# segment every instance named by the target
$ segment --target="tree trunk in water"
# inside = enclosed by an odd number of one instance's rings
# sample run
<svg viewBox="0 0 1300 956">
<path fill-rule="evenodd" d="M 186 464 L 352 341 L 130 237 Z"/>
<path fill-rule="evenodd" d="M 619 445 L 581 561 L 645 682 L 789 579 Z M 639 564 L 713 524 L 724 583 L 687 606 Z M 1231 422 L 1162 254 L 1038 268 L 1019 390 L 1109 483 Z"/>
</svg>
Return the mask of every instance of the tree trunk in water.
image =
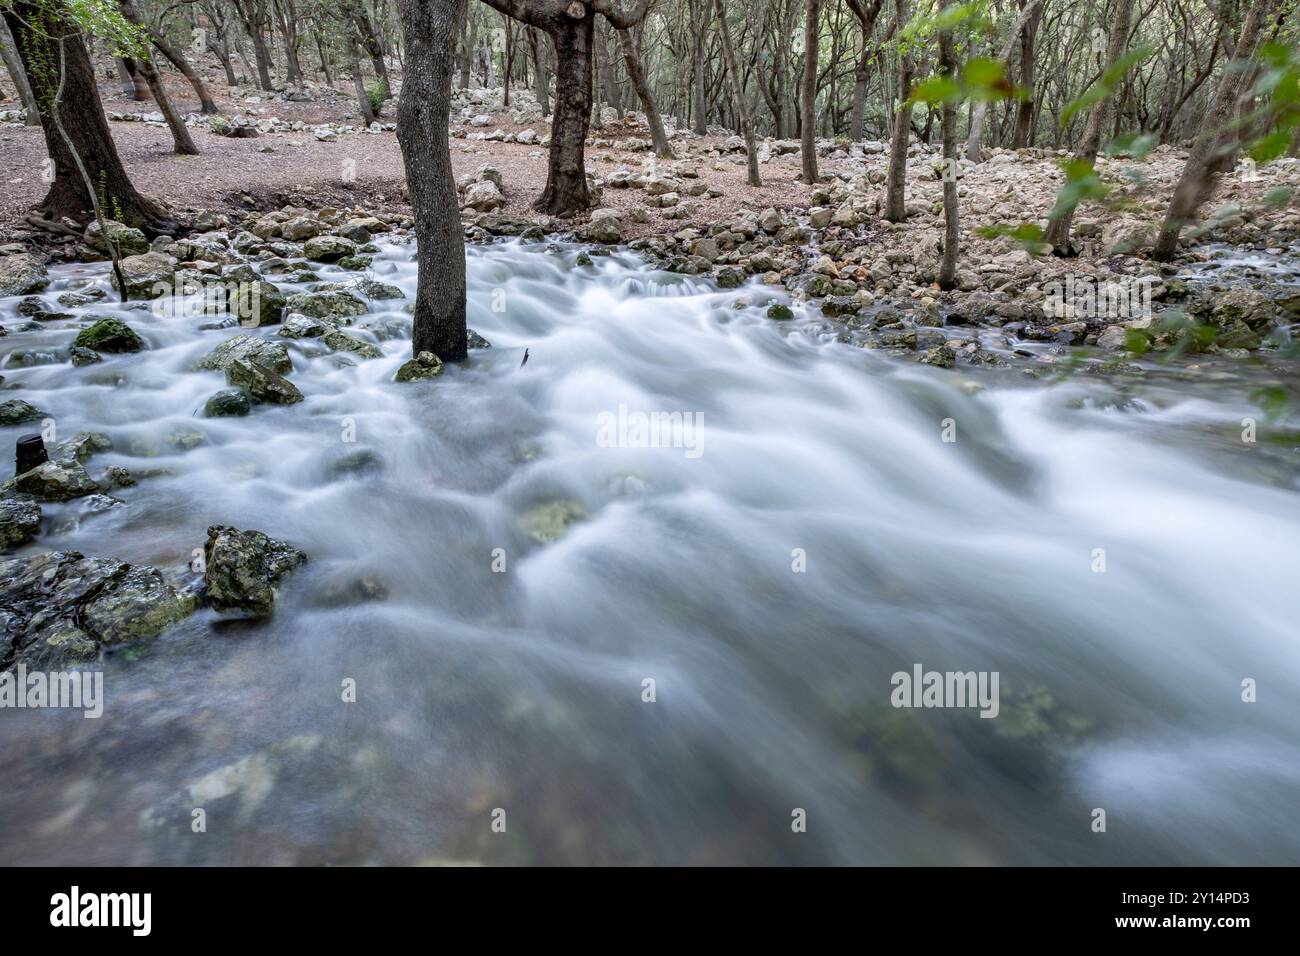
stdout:
<svg viewBox="0 0 1300 956">
<path fill-rule="evenodd" d="M 536 210 L 556 216 L 569 217 L 586 210 L 590 204 L 586 178 L 584 147 L 592 106 L 591 80 L 593 71 L 594 13 L 592 9 L 575 3 L 568 8 L 574 12 L 583 11 L 581 19 L 569 16 L 553 22 L 550 27 L 557 58 L 556 100 L 553 115 L 546 187 L 535 205 Z"/>
<path fill-rule="evenodd" d="M 1092 164 L 1095 160 L 1100 148 L 1101 139 L 1110 117 L 1112 97 L 1108 95 L 1091 109 L 1080 148 L 1073 158 Z M 1134 0 L 1117 0 L 1106 56 L 1106 62 L 1103 72 L 1110 69 L 1125 53 Z M 1059 256 L 1068 256 L 1074 253 L 1069 242 L 1073 215 L 1072 209 L 1061 214 L 1051 221 L 1043 240 L 1051 245 L 1053 253 Z"/>
<path fill-rule="evenodd" d="M 654 149 L 657 156 L 664 159 L 674 158 L 653 94 L 650 88 L 641 62 L 636 42 L 629 29 L 618 29 L 617 36 L 624 58 L 625 67 L 644 109 L 650 129 Z"/>
<path fill-rule="evenodd" d="M 448 129 L 452 65 L 448 51 L 454 48 L 459 9 L 463 9 L 467 0 L 397 0 L 405 47 L 405 72 L 398 104 L 398 133 L 412 205 L 417 243 L 418 282 L 412 336 L 413 356 L 427 350 L 447 362 L 463 361 L 467 355 L 466 282 L 465 250 L 449 150 Z"/>
<path fill-rule="evenodd" d="M 820 0 L 805 0 L 804 58 L 800 97 L 801 121 L 801 148 L 802 176 L 805 183 L 814 185 L 818 179 L 816 147 L 816 88 L 818 60 L 818 28 L 820 8 Z"/>
<path fill-rule="evenodd" d="M 47 111 L 57 92 L 61 43 L 65 56 L 65 84 L 60 111 L 61 121 L 96 188 L 102 195 L 109 215 L 153 235 L 177 232 L 176 224 L 167 220 L 160 206 L 136 192 L 119 158 L 98 93 L 93 66 L 79 30 L 38 0 L 16 0 L 2 12 L 13 33 L 22 63 L 41 111 L 42 126 L 48 153 L 54 163 L 55 178 L 39 209 L 48 219 L 66 216 L 82 224 L 89 220 L 93 206 L 73 155 Z M 34 24 L 38 29 L 29 31 L 22 21 Z"/>
<path fill-rule="evenodd" d="M 945 225 L 943 250 L 938 278 L 939 289 L 946 291 L 956 288 L 956 268 L 959 240 L 959 217 L 956 175 L 957 165 L 956 104 L 945 101 L 941 107 L 941 133 L 944 157 L 942 178 L 943 206 Z M 939 72 L 956 82 L 956 60 L 951 29 L 939 30 Z"/>
<path fill-rule="evenodd" d="M 1217 166 L 1237 152 L 1239 133 L 1227 128 L 1234 109 L 1245 88 L 1251 71 L 1246 69 L 1246 61 L 1254 56 L 1262 24 L 1269 12 L 1270 0 L 1256 0 L 1249 11 L 1233 55 L 1233 61 L 1227 68 L 1177 184 L 1155 245 L 1152 258 L 1158 261 L 1169 261 L 1175 254 L 1181 230 L 1195 218 L 1198 209 L 1213 190 Z"/>
<path fill-rule="evenodd" d="M 29 126 L 37 126 L 41 124 L 40 111 L 8 27 L 4 21 L 0 19 L 0 55 L 15 85 L 25 112 L 25 124 Z"/>
<path fill-rule="evenodd" d="M 890 149 L 890 156 L 887 180 L 885 217 L 889 222 L 900 223 L 906 218 L 904 191 L 906 175 L 906 157 L 910 133 L 911 108 L 907 101 L 911 94 L 911 84 L 913 65 L 911 53 L 904 53 L 900 60 L 899 83 L 899 104 L 895 114 Z M 908 0 L 895 0 L 895 9 L 898 23 L 906 23 L 908 18 Z"/>
<path fill-rule="evenodd" d="M 755 137 L 744 97 L 742 78 L 726 21 L 723 0 L 714 0 L 714 13 L 718 20 L 726 70 L 733 98 L 734 107 L 739 118 L 742 134 L 746 143 L 748 183 L 752 186 L 761 186 L 759 172 Z"/>
</svg>

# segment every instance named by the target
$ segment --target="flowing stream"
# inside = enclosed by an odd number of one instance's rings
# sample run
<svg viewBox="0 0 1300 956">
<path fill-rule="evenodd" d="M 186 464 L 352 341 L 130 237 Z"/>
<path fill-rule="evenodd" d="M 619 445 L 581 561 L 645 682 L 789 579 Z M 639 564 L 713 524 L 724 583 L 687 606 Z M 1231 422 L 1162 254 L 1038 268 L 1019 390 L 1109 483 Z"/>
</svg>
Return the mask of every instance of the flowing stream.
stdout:
<svg viewBox="0 0 1300 956">
<path fill-rule="evenodd" d="M 1137 386 L 1079 373 L 1031 381 L 1020 369 L 936 370 L 847 345 L 798 302 L 793 322 L 766 318 L 767 288 L 721 291 L 617 253 L 577 266 L 577 246 L 508 243 L 470 248 L 470 324 L 493 344 L 430 383 L 394 384 L 394 371 L 409 355 L 409 318 L 400 301 L 372 303 L 384 357 L 342 365 L 317 339 L 288 341 L 304 403 L 236 418 L 201 417 L 223 375 L 188 368 L 234 331 L 123 308 L 110 297 L 36 331 L 18 331 L 13 299 L 0 301 L 4 351 L 67 349 L 79 324 L 100 314 L 125 316 L 151 348 L 79 369 L 61 362 L 4 368 L 6 392 L 50 412 L 63 436 L 96 429 L 114 440 L 88 467 L 120 465 L 145 476 L 110 508 L 48 504 L 41 537 L 18 553 L 54 548 L 154 565 L 181 581 L 210 524 L 258 529 L 305 549 L 312 561 L 282 582 L 273 618 L 231 622 L 205 609 L 144 646 L 104 657 L 105 715 L 96 721 L 68 711 L 0 711 L 0 862 L 78 864 L 420 863 L 1277 864 L 1300 860 L 1299 448 L 1240 439 L 1252 385 L 1207 363 L 1185 373 L 1155 371 Z M 893 708 L 891 674 L 924 670 L 998 672 L 1000 710 Z M 627 412 L 682 412 L 696 427 L 690 448 L 602 440 L 600 421 Z M 384 243 L 371 272 L 414 297 L 412 247 Z M 105 264 L 57 267 L 46 299 L 87 282 L 108 289 Z M 1246 678 L 1257 681 L 1257 703 L 1241 700 Z M 207 832 L 193 833 L 193 809 L 203 808 Z M 1106 810 L 1106 833 L 1093 832 L 1094 809 Z M 8 449 L 27 427 L 0 430 Z"/>
</svg>

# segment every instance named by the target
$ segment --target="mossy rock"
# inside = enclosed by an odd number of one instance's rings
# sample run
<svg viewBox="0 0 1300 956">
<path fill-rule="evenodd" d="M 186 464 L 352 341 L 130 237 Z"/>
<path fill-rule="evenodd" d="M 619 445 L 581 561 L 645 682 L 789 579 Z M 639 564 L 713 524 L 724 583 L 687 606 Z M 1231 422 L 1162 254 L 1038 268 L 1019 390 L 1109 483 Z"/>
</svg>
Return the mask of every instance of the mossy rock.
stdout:
<svg viewBox="0 0 1300 956">
<path fill-rule="evenodd" d="M 519 520 L 519 526 L 527 535 L 540 544 L 549 544 L 566 536 L 573 526 L 587 519 L 589 515 L 579 503 L 571 500 L 557 500 L 540 505 L 526 512 Z"/>
<path fill-rule="evenodd" d="M 397 371 L 395 379 L 398 382 L 411 382 L 428 380 L 443 374 L 444 366 L 440 359 L 432 353 L 427 351 L 422 351 L 414 358 L 402 364 Z"/>
<path fill-rule="evenodd" d="M 79 332 L 74 342 L 75 347 L 91 349 L 98 352 L 119 353 L 130 353 L 144 350 L 146 346 L 142 338 L 123 320 L 109 317 L 98 321 Z"/>
</svg>

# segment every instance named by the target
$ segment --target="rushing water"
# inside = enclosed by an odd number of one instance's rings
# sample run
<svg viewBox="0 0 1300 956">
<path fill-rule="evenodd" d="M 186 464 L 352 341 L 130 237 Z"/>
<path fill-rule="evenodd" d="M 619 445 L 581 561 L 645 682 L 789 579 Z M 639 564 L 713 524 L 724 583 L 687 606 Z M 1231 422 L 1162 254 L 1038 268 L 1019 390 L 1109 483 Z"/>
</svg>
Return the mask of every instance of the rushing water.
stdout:
<svg viewBox="0 0 1300 956">
<path fill-rule="evenodd" d="M 276 616 L 262 623 L 223 621 L 205 610 L 141 649 L 104 658 L 107 709 L 99 721 L 57 711 L 0 711 L 0 861 L 7 863 L 959 863 L 1294 863 L 1300 856 L 1300 657 L 1297 653 L 1300 488 L 1291 448 L 1239 440 L 1249 387 L 1157 376 L 1139 392 L 1085 374 L 1032 383 L 1020 371 L 938 371 L 841 344 L 797 304 L 795 322 L 769 321 L 762 287 L 724 292 L 617 255 L 575 267 L 576 248 L 506 244 L 470 250 L 470 323 L 494 344 L 432 383 L 393 384 L 409 342 L 383 340 L 384 357 L 343 367 L 314 339 L 289 343 L 304 403 L 235 419 L 204 419 L 198 411 L 223 378 L 187 368 L 231 333 L 100 302 L 78 315 L 125 314 L 151 349 L 77 370 L 64 363 L 4 370 L 13 392 L 52 414 L 64 434 L 102 429 L 115 445 L 92 461 L 150 473 L 105 512 L 51 504 L 36 544 L 155 565 L 179 577 L 211 523 L 259 529 L 305 548 L 312 562 L 283 582 Z M 892 673 L 925 669 L 1000 673 L 1000 713 L 891 707 Z M 620 406 L 701 414 L 698 449 L 611 447 L 598 439 L 598 417 Z M 530 538 L 526 514 L 555 502 L 573 502 L 588 516 L 551 544 Z M 411 248 L 387 244 L 373 274 L 414 294 Z M 3 349 L 68 347 L 76 321 L 7 337 Z M 89 278 L 106 288 L 102 264 L 58 268 L 48 298 Z M 371 317 L 410 330 L 400 302 L 375 302 Z M 201 431 L 203 444 L 180 450 L 177 430 Z M 1258 703 L 1242 702 L 1242 679 L 1258 681 Z M 1092 832 L 1093 808 L 1106 809 L 1107 833 Z M 193 808 L 206 810 L 206 833 L 191 832 Z M 793 809 L 806 810 L 807 833 L 792 832 Z M 491 830 L 495 809 L 505 810 L 506 833 Z"/>
</svg>

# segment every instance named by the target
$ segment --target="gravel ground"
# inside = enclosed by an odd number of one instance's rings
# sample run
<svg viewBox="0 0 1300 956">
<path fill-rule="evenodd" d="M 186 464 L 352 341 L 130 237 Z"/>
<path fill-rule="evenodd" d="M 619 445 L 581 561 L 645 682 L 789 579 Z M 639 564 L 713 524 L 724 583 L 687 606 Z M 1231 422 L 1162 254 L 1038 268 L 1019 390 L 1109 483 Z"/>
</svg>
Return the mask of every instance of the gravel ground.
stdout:
<svg viewBox="0 0 1300 956">
<path fill-rule="evenodd" d="M 405 208 L 404 168 L 394 131 L 341 133 L 334 142 L 318 142 L 309 128 L 323 123 L 354 125 L 359 123 L 351 93 L 314 84 L 315 100 L 304 103 L 273 100 L 251 87 L 228 88 L 218 76 L 208 83 L 224 115 L 303 121 L 309 129 L 241 139 L 218 136 L 202 125 L 192 129 L 201 156 L 174 156 L 167 128 L 138 122 L 109 122 L 119 150 L 139 190 L 170 205 L 180 222 L 207 208 L 227 213 L 280 208 L 287 205 L 359 207 L 369 211 Z M 647 222 L 625 221 L 625 239 L 668 234 L 732 219 L 741 211 L 807 209 L 811 190 L 799 181 L 798 155 L 775 156 L 761 167 L 764 186 L 748 187 L 743 154 L 701 155 L 719 144 L 718 136 L 674 142 L 680 157 L 719 198 L 683 197 L 695 211 L 690 219 L 666 219 L 658 209 L 647 209 Z M 1051 206 L 1062 179 L 1052 156 L 1028 159 L 1005 156 L 984 164 L 961 182 L 964 262 L 984 262 L 1010 248 L 1009 240 L 991 242 L 973 233 L 980 223 L 1033 221 Z M 1160 221 L 1184 155 L 1163 148 L 1141 165 L 1141 181 L 1128 181 L 1121 161 L 1102 161 L 1101 169 L 1136 206 L 1125 212 L 1088 207 L 1076 216 L 1079 236 L 1088 227 L 1110 240 L 1138 225 Z M 541 219 L 530 207 L 545 186 L 547 151 L 539 146 L 453 138 L 450 147 L 456 174 L 472 173 L 485 163 L 497 167 L 505 181 L 506 217 Z M 46 156 L 41 129 L 3 123 L 0 127 L 0 225 L 3 238 L 24 237 L 23 217 L 47 191 L 39 175 Z M 922 258 L 933 258 L 943 222 L 934 212 L 942 187 L 933 171 L 933 157 L 909 159 L 908 198 L 927 210 L 896 229 L 882 232 L 876 239 L 887 251 L 923 244 Z M 1263 209 L 1260 198 L 1275 185 L 1296 185 L 1300 169 L 1292 160 L 1270 165 L 1256 182 L 1237 176 L 1224 177 L 1207 209 L 1238 202 L 1258 226 L 1288 219 L 1279 236 L 1295 231 L 1296 210 Z M 650 153 L 588 147 L 588 171 L 603 178 L 622 166 L 637 171 L 654 161 Z M 136 103 L 121 95 L 116 81 L 103 80 L 100 92 L 107 113 L 147 113 L 154 109 L 153 101 Z M 644 190 L 605 188 L 601 204 L 617 208 L 646 207 Z M 646 129 L 616 124 L 591 132 L 594 139 L 610 142 L 631 137 L 649 139 Z M 182 112 L 198 110 L 184 79 L 168 75 L 169 91 Z M 515 125 L 506 113 L 497 113 L 485 130 L 548 132 L 548 124 Z M 869 163 L 882 177 L 886 156 L 874 155 Z M 396 103 L 389 103 L 380 122 L 391 122 Z M 823 157 L 822 173 L 834 172 L 838 164 Z M 13 89 L 1 73 L 0 88 Z M 846 168 L 862 170 L 845 159 Z"/>
<path fill-rule="evenodd" d="M 222 211 L 277 207 L 287 204 L 386 207 L 404 204 L 404 169 L 394 132 L 341 134 L 335 142 L 318 142 L 309 131 L 265 134 L 252 140 L 221 137 L 200 126 L 191 130 L 202 155 L 175 156 L 166 128 L 134 122 L 109 122 L 120 154 L 139 190 L 168 204 L 183 218 L 206 208 Z M 674 231 L 731 217 L 743 209 L 787 208 L 807 202 L 807 189 L 797 181 L 798 167 L 784 158 L 764 168 L 765 185 L 757 190 L 747 187 L 742 159 L 698 163 L 701 179 L 725 195 L 718 199 L 692 198 L 698 209 L 694 220 L 665 220 L 653 209 L 648 223 L 628 223 L 627 238 Z M 536 146 L 452 139 L 452 158 L 456 175 L 477 170 L 483 163 L 498 167 L 504 177 L 507 206 L 500 212 L 511 217 L 535 216 L 530 206 L 546 184 L 546 150 Z M 41 129 L 5 124 L 0 127 L 0 162 L 6 187 L 0 192 L 0 224 L 11 230 L 46 193 L 40 175 L 46 152 Z M 315 103 L 245 102 L 258 91 L 243 87 L 227 90 L 221 81 L 208 84 L 223 114 L 234 117 L 252 109 L 265 111 L 254 115 L 308 123 L 358 124 L 354 101 L 342 92 L 322 95 Z M 627 154 L 608 149 L 588 149 L 588 167 L 594 174 L 607 173 L 623 165 L 636 170 L 650 154 Z M 99 90 L 107 113 L 147 113 L 155 109 L 153 102 L 135 103 L 121 95 L 115 83 L 104 82 Z M 645 204 L 642 191 L 606 189 L 603 204 L 619 208 Z M 189 87 L 168 76 L 169 92 L 182 112 L 198 110 Z M 592 136 L 611 139 L 647 135 L 642 129 L 607 127 Z M 502 114 L 495 125 L 508 132 L 522 130 Z M 693 151 L 717 144 L 717 137 L 691 141 Z M 355 181 L 345 180 L 346 160 L 354 161 Z M 390 121 L 396 104 L 390 104 L 380 121 Z M 541 135 L 549 130 L 546 122 L 530 125 Z M 2 101 L 0 109 L 15 108 L 13 101 Z"/>
</svg>

